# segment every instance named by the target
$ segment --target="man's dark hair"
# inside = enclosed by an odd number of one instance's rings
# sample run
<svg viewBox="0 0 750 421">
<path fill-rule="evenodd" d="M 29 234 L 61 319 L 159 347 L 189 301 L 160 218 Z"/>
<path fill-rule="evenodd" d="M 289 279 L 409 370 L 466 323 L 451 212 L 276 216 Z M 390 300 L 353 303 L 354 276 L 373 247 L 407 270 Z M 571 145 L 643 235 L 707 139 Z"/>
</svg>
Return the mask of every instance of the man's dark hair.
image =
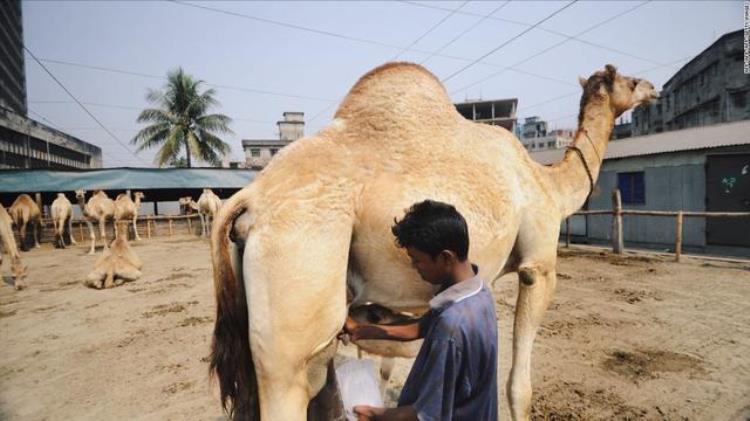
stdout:
<svg viewBox="0 0 750 421">
<path fill-rule="evenodd" d="M 413 247 L 429 255 L 434 259 L 444 250 L 449 250 L 455 252 L 459 260 L 463 262 L 467 259 L 469 246 L 468 228 L 465 220 L 455 207 L 445 203 L 429 200 L 413 204 L 401 221 L 394 220 L 395 224 L 391 229 L 399 247 Z"/>
</svg>

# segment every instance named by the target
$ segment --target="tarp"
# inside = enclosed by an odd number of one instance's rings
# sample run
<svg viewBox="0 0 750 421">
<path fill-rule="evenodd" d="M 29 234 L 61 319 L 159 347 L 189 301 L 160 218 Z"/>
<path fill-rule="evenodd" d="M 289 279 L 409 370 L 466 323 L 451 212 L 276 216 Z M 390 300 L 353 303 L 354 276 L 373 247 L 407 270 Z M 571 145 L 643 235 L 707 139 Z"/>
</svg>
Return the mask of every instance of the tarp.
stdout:
<svg viewBox="0 0 750 421">
<path fill-rule="evenodd" d="M 116 190 L 191 189 L 211 188 L 216 189 L 238 189 L 246 186 L 253 180 L 257 172 L 252 170 L 242 169 L 202 168 L 170 168 L 166 169 L 148 168 L 112 168 L 108 169 L 84 170 L 51 170 L 41 169 L 19 170 L 0 170 L 0 193 L 63 192 L 81 189 L 90 191 L 97 190 Z"/>
</svg>

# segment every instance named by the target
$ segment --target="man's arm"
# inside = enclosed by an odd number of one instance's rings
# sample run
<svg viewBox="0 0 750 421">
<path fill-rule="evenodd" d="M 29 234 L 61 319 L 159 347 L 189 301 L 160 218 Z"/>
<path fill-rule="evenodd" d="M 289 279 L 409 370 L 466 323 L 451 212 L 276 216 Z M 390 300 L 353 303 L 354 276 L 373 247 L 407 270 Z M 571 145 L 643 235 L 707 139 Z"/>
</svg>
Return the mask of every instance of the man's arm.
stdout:
<svg viewBox="0 0 750 421">
<path fill-rule="evenodd" d="M 355 406 L 354 411 L 358 416 L 359 421 L 417 421 L 417 413 L 413 407 L 408 406 L 393 408 L 379 408 L 367 406 Z"/>
<path fill-rule="evenodd" d="M 371 339 L 376 339 L 406 341 L 415 340 L 421 338 L 419 330 L 419 322 L 401 325 L 388 325 L 360 324 L 348 316 L 344 329 L 350 335 L 352 340 Z"/>
</svg>

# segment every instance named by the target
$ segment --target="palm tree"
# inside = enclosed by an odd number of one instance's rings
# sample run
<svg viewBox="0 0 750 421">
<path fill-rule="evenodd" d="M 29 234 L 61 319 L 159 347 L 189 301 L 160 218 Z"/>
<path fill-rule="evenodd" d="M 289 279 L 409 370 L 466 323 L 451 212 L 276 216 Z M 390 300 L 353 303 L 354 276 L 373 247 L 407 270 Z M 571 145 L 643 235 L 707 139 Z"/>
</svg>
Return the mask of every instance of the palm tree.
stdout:
<svg viewBox="0 0 750 421">
<path fill-rule="evenodd" d="M 215 133 L 232 133 L 228 126 L 231 122 L 230 118 L 221 114 L 206 114 L 211 107 L 218 105 L 214 89 L 207 89 L 201 93 L 199 89 L 203 81 L 195 79 L 180 67 L 167 73 L 167 81 L 164 90 L 149 89 L 146 99 L 156 107 L 144 109 L 137 118 L 138 123 L 154 123 L 139 131 L 130 143 L 139 145 L 137 151 L 158 146 L 161 147 L 154 160 L 160 167 L 176 161 L 184 146 L 187 168 L 192 166 L 192 156 L 216 166 L 221 164 L 221 157 L 227 154 L 230 149 L 229 145 L 219 138 Z"/>
</svg>

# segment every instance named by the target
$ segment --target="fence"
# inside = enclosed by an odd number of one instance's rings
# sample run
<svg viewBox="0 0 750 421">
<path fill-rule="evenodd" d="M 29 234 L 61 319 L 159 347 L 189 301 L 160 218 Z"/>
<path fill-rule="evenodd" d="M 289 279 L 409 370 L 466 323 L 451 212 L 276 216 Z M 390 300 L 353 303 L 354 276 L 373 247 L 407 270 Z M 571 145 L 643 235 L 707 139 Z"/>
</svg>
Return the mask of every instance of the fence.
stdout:
<svg viewBox="0 0 750 421">
<path fill-rule="evenodd" d="M 676 230 L 675 241 L 675 261 L 680 262 L 682 251 L 683 223 L 685 217 L 724 218 L 750 218 L 750 212 L 714 212 L 676 211 L 622 210 L 621 194 L 619 190 L 615 189 L 612 193 L 612 201 L 613 209 L 609 210 L 594 210 L 578 211 L 573 215 L 613 215 L 612 222 L 612 248 L 614 253 L 621 254 L 624 250 L 624 240 L 622 230 L 623 225 L 622 220 L 623 215 L 636 215 L 666 217 L 675 217 Z M 570 247 L 570 223 L 569 218 L 566 218 L 566 247 Z"/>
</svg>

